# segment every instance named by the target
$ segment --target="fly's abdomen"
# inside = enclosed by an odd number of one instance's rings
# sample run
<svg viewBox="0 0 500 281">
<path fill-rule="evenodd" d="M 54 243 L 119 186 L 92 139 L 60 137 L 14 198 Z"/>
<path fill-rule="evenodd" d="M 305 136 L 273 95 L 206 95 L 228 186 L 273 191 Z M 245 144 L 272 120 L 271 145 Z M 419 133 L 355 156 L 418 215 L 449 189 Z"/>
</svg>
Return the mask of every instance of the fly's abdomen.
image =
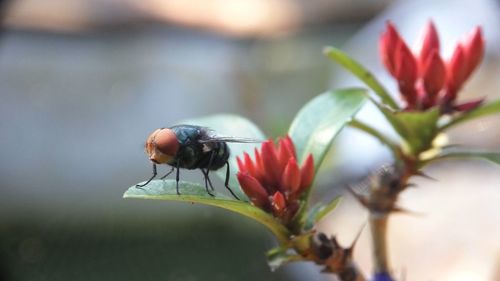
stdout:
<svg viewBox="0 0 500 281">
<path fill-rule="evenodd" d="M 213 142 L 215 143 L 205 144 L 206 146 L 205 151 L 203 156 L 200 160 L 198 164 L 198 168 L 202 168 L 212 170 L 217 170 L 224 166 L 228 160 L 230 153 L 229 148 L 225 142 Z"/>
</svg>

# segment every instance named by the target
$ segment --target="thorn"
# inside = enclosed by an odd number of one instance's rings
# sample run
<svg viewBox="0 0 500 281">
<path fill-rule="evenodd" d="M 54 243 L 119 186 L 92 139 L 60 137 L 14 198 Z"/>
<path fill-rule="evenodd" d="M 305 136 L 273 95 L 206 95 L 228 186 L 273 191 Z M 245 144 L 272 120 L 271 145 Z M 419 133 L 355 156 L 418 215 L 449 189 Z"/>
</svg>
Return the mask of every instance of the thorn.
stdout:
<svg viewBox="0 0 500 281">
<path fill-rule="evenodd" d="M 362 232 L 364 229 L 366 225 L 366 221 L 361 227 L 356 235 L 356 236 L 351 245 L 349 248 L 351 250 L 353 250 L 362 233 Z"/>
<path fill-rule="evenodd" d="M 403 187 L 408 188 L 414 188 L 418 187 L 418 185 L 414 183 L 408 183 Z"/>
<path fill-rule="evenodd" d="M 391 212 L 398 213 L 400 213 L 408 215 L 417 216 L 421 217 L 426 215 L 424 213 L 412 211 L 398 206 L 394 206 L 391 210 Z"/>
<path fill-rule="evenodd" d="M 352 194 L 355 199 L 361 204 L 365 207 L 368 208 L 368 204 L 367 199 L 360 195 L 355 192 L 350 186 L 346 186 L 347 191 Z"/>
<path fill-rule="evenodd" d="M 434 181 L 436 181 L 437 183 L 438 180 L 426 174 L 421 171 L 417 171 L 415 174 L 416 176 L 420 176 L 427 179 Z"/>
</svg>

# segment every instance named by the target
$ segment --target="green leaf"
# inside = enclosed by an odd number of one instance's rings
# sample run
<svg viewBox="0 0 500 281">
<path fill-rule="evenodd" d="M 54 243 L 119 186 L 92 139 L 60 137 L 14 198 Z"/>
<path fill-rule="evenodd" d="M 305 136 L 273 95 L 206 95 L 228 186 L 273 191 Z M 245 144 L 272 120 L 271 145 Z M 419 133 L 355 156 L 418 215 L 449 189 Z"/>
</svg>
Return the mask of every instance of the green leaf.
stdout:
<svg viewBox="0 0 500 281">
<path fill-rule="evenodd" d="M 271 271 L 274 271 L 280 267 L 291 262 L 305 260 L 303 257 L 295 253 L 290 249 L 281 247 L 277 247 L 270 250 L 266 253 L 267 261 Z"/>
<path fill-rule="evenodd" d="M 181 121 L 179 124 L 187 124 L 203 126 L 211 129 L 222 136 L 238 137 L 243 138 L 250 138 L 262 141 L 266 139 L 266 137 L 258 127 L 251 121 L 241 116 L 229 114 L 217 114 L 198 118 L 194 118 Z M 236 177 L 236 173 L 238 169 L 236 157 L 243 155 L 243 151 L 253 155 L 253 149 L 261 144 L 259 143 L 227 143 L 231 151 L 229 160 L 230 168 L 230 179 L 229 184 L 232 188 L 239 198 L 247 198 L 246 195 L 242 192 Z M 226 168 L 221 168 L 216 173 L 224 182 L 226 175 Z"/>
<path fill-rule="evenodd" d="M 264 225 L 275 235 L 283 246 L 288 242 L 289 232 L 282 224 L 269 214 L 245 201 L 239 201 L 213 190 L 214 198 L 206 192 L 205 187 L 195 183 L 180 181 L 179 188 L 181 195 L 177 195 L 176 190 L 176 180 L 153 180 L 147 185 L 139 189 L 135 185 L 129 188 L 123 195 L 124 198 L 131 198 L 150 199 L 172 201 L 179 201 L 191 203 L 197 203 L 214 206 L 232 211 L 243 215 L 253 219 Z"/>
<path fill-rule="evenodd" d="M 318 204 L 311 208 L 311 209 L 307 215 L 306 219 L 303 225 L 303 230 L 307 231 L 311 230 L 318 222 L 337 207 L 341 200 L 341 196 L 334 198 L 331 202 L 326 205 L 320 204 Z"/>
<path fill-rule="evenodd" d="M 363 66 L 358 62 L 352 58 L 346 53 L 336 48 L 328 46 L 324 49 L 324 53 L 327 57 L 336 62 L 342 66 L 349 71 L 363 82 L 379 96 L 383 104 L 388 106 L 394 110 L 399 110 L 399 106 L 397 104 L 377 79 Z"/>
<path fill-rule="evenodd" d="M 439 131 L 437 125 L 439 117 L 439 111 L 436 107 L 427 111 L 411 111 L 395 112 L 383 107 L 378 107 L 397 133 L 404 139 L 408 149 L 411 154 L 416 156 L 421 152 L 431 148 L 432 142 Z"/>
<path fill-rule="evenodd" d="M 443 130 L 464 122 L 489 115 L 496 114 L 500 113 L 500 100 L 490 102 L 483 105 L 473 110 L 459 114 L 456 118 L 452 119 L 449 123 L 445 124 L 441 129 Z"/>
<path fill-rule="evenodd" d="M 374 128 L 363 122 L 355 119 L 349 123 L 349 126 L 360 130 L 370 135 L 380 141 L 380 142 L 388 147 L 394 156 L 394 157 L 398 157 L 398 146 L 384 134 Z"/>
<path fill-rule="evenodd" d="M 436 108 L 428 111 L 420 112 L 397 112 L 395 115 L 396 117 L 404 127 L 405 131 L 404 135 L 401 135 L 406 141 L 413 153 L 416 154 L 428 149 L 431 148 L 432 142 L 438 132 L 437 123 L 439 116 L 439 110 Z"/>
<path fill-rule="evenodd" d="M 472 158 L 486 160 L 498 165 L 500 165 L 500 152 L 482 151 L 477 151 L 462 149 L 454 148 L 446 149 L 442 151 L 440 155 L 423 163 L 425 165 L 435 161 L 453 158 Z"/>
<path fill-rule="evenodd" d="M 366 94 L 366 90 L 358 88 L 352 88 L 332 91 L 320 95 L 314 98 L 310 101 L 298 112 L 291 125 L 289 130 L 289 134 L 293 140 L 295 145 L 299 163 L 300 163 L 311 153 L 314 158 L 315 171 L 317 171 L 332 143 L 334 139 L 347 122 L 351 121 L 353 116 L 358 112 L 367 99 Z"/>
</svg>

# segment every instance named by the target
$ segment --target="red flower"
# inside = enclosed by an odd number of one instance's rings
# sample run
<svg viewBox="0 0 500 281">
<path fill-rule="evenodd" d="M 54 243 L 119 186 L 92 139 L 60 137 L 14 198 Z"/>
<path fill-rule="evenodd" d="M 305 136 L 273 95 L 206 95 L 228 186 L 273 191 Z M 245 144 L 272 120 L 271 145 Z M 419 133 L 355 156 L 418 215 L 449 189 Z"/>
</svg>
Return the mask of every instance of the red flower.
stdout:
<svg viewBox="0 0 500 281">
<path fill-rule="evenodd" d="M 311 186 L 314 178 L 314 165 L 312 155 L 309 155 L 300 168 L 297 162 L 295 148 L 291 137 L 279 138 L 278 145 L 275 145 L 271 139 L 263 143 L 260 150 L 255 149 L 255 160 L 252 160 L 248 153 L 244 153 L 242 158 L 238 157 L 237 160 L 239 168 L 237 175 L 238 180 L 243 190 L 254 205 L 266 211 L 283 220 L 285 223 L 290 221 L 299 209 L 300 204 L 299 200 L 301 195 Z"/>
<path fill-rule="evenodd" d="M 397 81 L 401 95 L 406 102 L 406 110 L 425 110 L 438 105 L 445 114 L 455 111 L 465 111 L 473 109 L 480 105 L 483 99 L 461 104 L 456 104 L 457 93 L 481 61 L 484 54 L 484 40 L 482 36 L 480 27 L 476 27 L 466 40 L 458 44 L 450 60 L 445 63 L 439 53 L 440 44 L 437 32 L 433 23 L 429 22 L 426 27 L 421 48 L 419 54 L 413 54 L 401 37 L 391 22 L 387 22 L 386 30 L 380 38 L 380 54 L 383 62 L 388 71 Z"/>
</svg>

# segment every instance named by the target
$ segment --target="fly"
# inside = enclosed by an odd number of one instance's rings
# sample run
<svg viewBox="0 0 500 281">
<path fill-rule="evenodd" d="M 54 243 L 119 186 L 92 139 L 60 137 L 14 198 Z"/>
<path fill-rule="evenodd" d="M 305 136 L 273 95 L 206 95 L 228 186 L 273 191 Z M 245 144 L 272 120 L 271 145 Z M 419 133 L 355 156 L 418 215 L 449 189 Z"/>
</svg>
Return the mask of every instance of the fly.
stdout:
<svg viewBox="0 0 500 281">
<path fill-rule="evenodd" d="M 204 177 L 206 192 L 213 197 L 214 188 L 209 176 L 209 171 L 214 171 L 226 166 L 225 186 L 234 197 L 239 200 L 229 186 L 229 181 L 230 169 L 228 160 L 230 155 L 230 150 L 226 142 L 243 143 L 261 142 L 253 139 L 217 136 L 213 131 L 205 127 L 190 125 L 177 125 L 167 128 L 161 128 L 154 131 L 147 139 L 145 146 L 145 151 L 153 165 L 153 175 L 147 182 L 135 187 L 144 187 L 157 176 L 157 165 L 164 164 L 171 166 L 170 171 L 159 179 L 164 179 L 176 169 L 176 191 L 179 196 L 179 174 L 180 168 L 192 170 L 199 169 L 202 171 Z"/>
</svg>

